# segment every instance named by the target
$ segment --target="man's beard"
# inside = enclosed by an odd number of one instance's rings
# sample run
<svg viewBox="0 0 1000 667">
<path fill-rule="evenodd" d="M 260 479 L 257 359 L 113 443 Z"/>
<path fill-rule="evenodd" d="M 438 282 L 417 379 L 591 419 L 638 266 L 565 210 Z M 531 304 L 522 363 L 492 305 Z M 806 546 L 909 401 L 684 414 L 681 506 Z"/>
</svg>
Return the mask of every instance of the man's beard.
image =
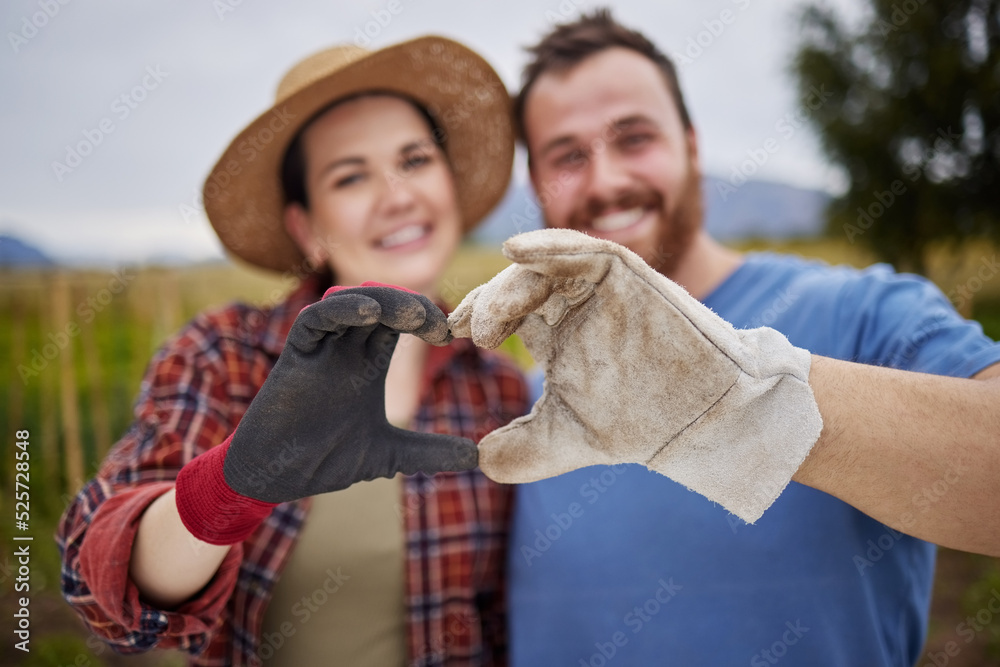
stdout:
<svg viewBox="0 0 1000 667">
<path fill-rule="evenodd" d="M 652 268 L 669 278 L 673 277 L 684 255 L 693 243 L 702 225 L 704 212 L 701 173 L 692 165 L 690 169 L 673 213 L 668 215 L 661 202 L 660 210 L 661 220 L 655 247 L 650 252 L 651 256 L 643 258 Z"/>
<path fill-rule="evenodd" d="M 590 200 L 572 214 L 568 228 L 587 231 L 593 219 L 609 210 L 625 210 L 640 207 L 654 211 L 657 216 L 657 227 L 654 237 L 648 241 L 650 247 L 632 247 L 643 260 L 655 270 L 669 278 L 673 277 L 685 254 L 693 243 L 702 225 L 704 213 L 701 172 L 689 160 L 689 169 L 675 202 L 666 202 L 661 192 L 650 188 L 639 188 L 624 194 L 612 202 Z M 672 206 L 671 211 L 667 209 L 668 203 Z"/>
</svg>

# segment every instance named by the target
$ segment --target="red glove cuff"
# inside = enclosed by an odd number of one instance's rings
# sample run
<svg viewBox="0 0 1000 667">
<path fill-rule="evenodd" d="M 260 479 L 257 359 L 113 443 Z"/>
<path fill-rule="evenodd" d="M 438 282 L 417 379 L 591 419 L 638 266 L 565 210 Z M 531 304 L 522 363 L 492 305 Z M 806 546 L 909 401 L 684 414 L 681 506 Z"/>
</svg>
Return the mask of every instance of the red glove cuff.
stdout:
<svg viewBox="0 0 1000 667">
<path fill-rule="evenodd" d="M 233 434 L 231 434 L 223 443 L 196 457 L 182 468 L 176 480 L 175 489 L 176 503 L 180 517 L 187 530 L 200 540 L 215 545 L 229 545 L 241 542 L 248 538 L 277 505 L 241 495 L 228 486 L 224 477 L 223 465 Z"/>
<path fill-rule="evenodd" d="M 412 294 L 419 294 L 419 293 L 404 287 L 372 281 L 366 281 L 358 286 L 334 286 L 327 289 L 323 296 L 323 298 L 340 291 L 354 287 L 387 287 L 403 291 Z"/>
</svg>

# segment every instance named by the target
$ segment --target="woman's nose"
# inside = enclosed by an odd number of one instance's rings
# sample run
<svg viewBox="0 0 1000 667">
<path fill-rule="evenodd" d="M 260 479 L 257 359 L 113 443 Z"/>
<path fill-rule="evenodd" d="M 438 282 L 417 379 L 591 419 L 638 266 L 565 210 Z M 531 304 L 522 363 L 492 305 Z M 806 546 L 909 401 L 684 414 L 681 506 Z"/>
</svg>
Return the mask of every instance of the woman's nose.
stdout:
<svg viewBox="0 0 1000 667">
<path fill-rule="evenodd" d="M 409 180 L 408 175 L 402 175 L 386 169 L 382 178 L 383 185 L 381 193 L 381 204 L 387 211 L 406 210 L 416 202 L 416 197 L 413 184 Z"/>
</svg>

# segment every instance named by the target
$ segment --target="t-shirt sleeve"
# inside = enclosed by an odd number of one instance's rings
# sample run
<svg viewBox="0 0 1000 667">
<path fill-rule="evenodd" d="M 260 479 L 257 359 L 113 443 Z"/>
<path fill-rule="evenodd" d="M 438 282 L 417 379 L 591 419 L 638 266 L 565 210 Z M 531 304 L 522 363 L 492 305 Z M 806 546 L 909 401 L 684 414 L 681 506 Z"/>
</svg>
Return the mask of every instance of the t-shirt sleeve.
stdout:
<svg viewBox="0 0 1000 667">
<path fill-rule="evenodd" d="M 984 334 L 980 323 L 962 318 L 945 296 L 933 283 L 919 276 L 895 273 L 882 264 L 861 272 L 843 286 L 838 306 L 843 320 L 850 322 L 854 348 L 853 361 L 920 372 L 958 377 L 969 377 L 1000 361 L 1000 345 Z"/>
</svg>

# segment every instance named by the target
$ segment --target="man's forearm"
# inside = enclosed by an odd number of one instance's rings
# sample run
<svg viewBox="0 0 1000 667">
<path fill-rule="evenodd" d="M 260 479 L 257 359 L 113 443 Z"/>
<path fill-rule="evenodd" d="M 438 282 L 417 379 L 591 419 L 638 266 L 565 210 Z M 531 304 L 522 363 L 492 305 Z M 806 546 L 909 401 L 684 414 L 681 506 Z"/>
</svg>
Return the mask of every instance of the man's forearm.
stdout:
<svg viewBox="0 0 1000 667">
<path fill-rule="evenodd" d="M 820 438 L 793 479 L 833 495 L 891 527 L 911 535 L 952 548 L 1000 556 L 1000 378 L 968 380 L 893 370 L 814 356 L 809 379 L 825 423 Z"/>
</svg>

